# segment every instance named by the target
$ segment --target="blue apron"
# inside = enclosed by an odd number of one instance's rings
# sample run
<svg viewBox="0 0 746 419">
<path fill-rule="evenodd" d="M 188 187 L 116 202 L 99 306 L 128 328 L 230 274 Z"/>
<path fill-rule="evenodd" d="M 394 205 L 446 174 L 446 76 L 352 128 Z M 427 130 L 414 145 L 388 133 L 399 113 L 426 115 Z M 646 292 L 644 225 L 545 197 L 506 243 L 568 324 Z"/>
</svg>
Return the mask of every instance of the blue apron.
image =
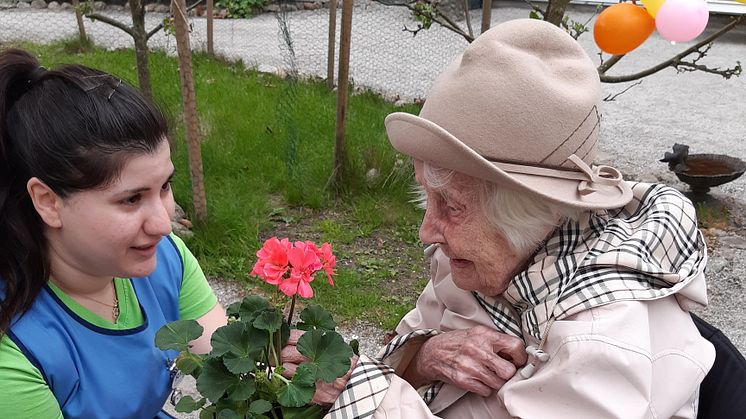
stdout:
<svg viewBox="0 0 746 419">
<path fill-rule="evenodd" d="M 45 285 L 29 310 L 23 315 L 14 319 L 7 333 L 11 340 L 16 343 L 30 362 L 38 368 L 58 401 L 65 418 L 103 419 L 108 418 L 159 418 L 170 417 L 161 410 L 171 390 L 171 376 L 167 364 L 178 355 L 175 351 L 162 351 L 154 345 L 155 334 L 163 324 L 179 319 L 178 301 L 183 275 L 183 262 L 176 246 L 169 236 L 158 243 L 156 270 L 149 276 L 130 279 L 137 297 L 144 322 L 140 327 L 126 330 L 103 329 L 84 320 L 71 310 Z"/>
</svg>

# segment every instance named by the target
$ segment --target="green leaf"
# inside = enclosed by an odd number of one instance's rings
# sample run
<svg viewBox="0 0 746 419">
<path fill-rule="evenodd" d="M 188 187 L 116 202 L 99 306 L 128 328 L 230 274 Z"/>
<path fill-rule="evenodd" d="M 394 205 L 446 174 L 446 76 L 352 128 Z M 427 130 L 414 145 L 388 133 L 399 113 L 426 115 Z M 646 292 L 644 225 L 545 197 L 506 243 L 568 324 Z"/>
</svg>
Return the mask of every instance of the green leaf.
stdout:
<svg viewBox="0 0 746 419">
<path fill-rule="evenodd" d="M 177 412 L 184 413 L 189 413 L 194 411 L 200 408 L 205 404 L 206 400 L 204 397 L 199 400 L 192 399 L 192 396 L 186 395 L 179 400 L 174 407 Z"/>
<path fill-rule="evenodd" d="M 169 323 L 161 327 L 156 334 L 155 341 L 156 346 L 162 350 L 167 350 L 171 349 L 180 352 L 187 351 L 189 347 L 189 342 L 201 336 L 204 329 L 196 320 L 178 320 Z"/>
<path fill-rule="evenodd" d="M 240 322 L 236 322 L 221 327 L 214 332 L 211 340 L 212 348 L 211 356 L 222 356 L 224 363 L 228 370 L 234 374 L 241 374 L 253 371 L 256 367 L 256 361 L 262 350 L 266 339 L 265 332 Z"/>
<path fill-rule="evenodd" d="M 333 331 L 335 330 L 336 324 L 330 313 L 318 305 L 312 305 L 305 308 L 300 314 L 300 318 L 303 322 L 298 323 L 297 328 L 303 330 L 308 330 L 317 329 Z"/>
<path fill-rule="evenodd" d="M 215 331 L 211 338 L 212 351 L 210 353 L 211 356 L 222 356 L 227 353 L 238 354 L 245 353 L 250 345 L 246 331 L 246 327 L 242 322 L 237 322 L 222 326 Z"/>
<path fill-rule="evenodd" d="M 227 370 L 220 358 L 213 358 L 207 360 L 204 365 L 200 375 L 196 382 L 197 388 L 200 393 L 214 403 L 216 403 L 230 387 L 239 384 L 239 378 Z"/>
<path fill-rule="evenodd" d="M 270 307 L 266 299 L 259 296 L 251 295 L 245 297 L 241 302 L 238 312 L 239 316 L 243 322 L 252 322 L 257 317 L 258 313 Z"/>
<path fill-rule="evenodd" d="M 249 377 L 244 377 L 237 385 L 231 387 L 228 391 L 228 397 L 232 400 L 237 401 L 241 401 L 249 399 L 256 391 L 256 386 L 253 378 Z"/>
<path fill-rule="evenodd" d="M 541 17 L 539 15 L 535 10 L 531 10 L 529 14 L 529 18 L 532 19 L 541 19 Z"/>
<path fill-rule="evenodd" d="M 278 392 L 278 401 L 282 406 L 291 407 L 301 407 L 309 403 L 313 397 L 315 390 L 315 374 L 307 364 L 301 364 L 297 369 L 292 381 Z"/>
<path fill-rule="evenodd" d="M 350 367 L 350 359 L 353 355 L 353 351 L 338 333 L 330 331 L 313 330 L 303 334 L 296 345 L 299 352 L 310 359 L 310 367 L 315 374 L 315 379 L 320 379 L 326 382 L 331 382 L 347 373 Z"/>
<path fill-rule="evenodd" d="M 228 409 L 222 409 L 217 416 L 217 419 L 242 419 L 244 418 L 233 411 L 234 410 Z"/>
<path fill-rule="evenodd" d="M 349 343 L 350 346 L 354 354 L 359 356 L 360 355 L 359 348 L 359 341 L 356 339 L 352 339 Z"/>
<path fill-rule="evenodd" d="M 249 407 L 249 412 L 256 414 L 262 414 L 271 410 L 273 405 L 268 401 L 261 399 L 252 402 Z"/>
<path fill-rule="evenodd" d="M 315 404 L 301 407 L 281 407 L 283 419 L 319 419 L 323 418 L 325 413 L 322 407 Z"/>
<path fill-rule="evenodd" d="M 230 317 L 238 318 L 240 315 L 240 307 L 242 302 L 240 301 L 236 301 L 228 306 L 226 309 L 226 315 Z"/>
<path fill-rule="evenodd" d="M 216 407 L 214 406 L 209 406 L 201 410 L 199 415 L 199 419 L 214 419 L 216 412 Z"/>
<path fill-rule="evenodd" d="M 252 356 L 248 355 L 237 356 L 230 354 L 223 357 L 223 362 L 226 367 L 231 373 L 236 374 L 242 374 L 250 372 L 256 370 L 256 360 Z"/>
<path fill-rule="evenodd" d="M 182 352 L 178 357 L 176 361 L 176 366 L 179 370 L 185 374 L 191 375 L 195 377 L 199 375 L 199 371 L 202 367 L 204 362 L 202 356 L 197 354 L 194 354 L 190 352 Z"/>
<path fill-rule="evenodd" d="M 271 332 L 275 332 L 281 328 L 283 322 L 283 318 L 278 312 L 273 310 L 274 311 L 263 311 L 256 319 L 253 323 L 254 327 Z"/>
</svg>

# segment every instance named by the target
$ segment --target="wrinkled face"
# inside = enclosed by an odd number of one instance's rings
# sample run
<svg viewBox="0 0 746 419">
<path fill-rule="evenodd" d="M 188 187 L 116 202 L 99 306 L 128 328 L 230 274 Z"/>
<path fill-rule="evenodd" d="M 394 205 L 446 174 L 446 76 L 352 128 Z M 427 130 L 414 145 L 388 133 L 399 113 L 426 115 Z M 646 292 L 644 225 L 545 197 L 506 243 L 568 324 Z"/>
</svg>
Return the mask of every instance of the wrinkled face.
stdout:
<svg viewBox="0 0 746 419">
<path fill-rule="evenodd" d="M 152 272 L 156 265 L 156 246 L 163 237 L 171 232 L 170 216 L 174 211 L 175 205 L 170 185 L 174 167 L 171 161 L 168 142 L 164 140 L 155 153 L 138 155 L 128 159 L 118 179 L 104 189 L 87 190 L 73 194 L 64 199 L 59 209 L 61 224 L 60 228 L 47 228 L 46 233 L 51 249 L 50 254 L 53 276 L 56 272 L 63 272 L 68 276 L 80 275 L 90 278 L 133 277 L 144 276 Z"/>
<path fill-rule="evenodd" d="M 499 230 L 494 227 L 483 214 L 477 190 L 479 183 L 477 179 L 457 173 L 448 187 L 442 190 L 435 190 L 427 186 L 423 176 L 423 163 L 415 159 L 414 164 L 417 183 L 422 185 L 427 194 L 427 208 L 419 232 L 420 240 L 427 244 L 438 244 L 449 258 L 453 281 L 461 289 L 480 292 L 485 295 L 494 296 L 503 293 L 513 277 L 523 266 L 528 256 L 514 252 Z"/>
</svg>

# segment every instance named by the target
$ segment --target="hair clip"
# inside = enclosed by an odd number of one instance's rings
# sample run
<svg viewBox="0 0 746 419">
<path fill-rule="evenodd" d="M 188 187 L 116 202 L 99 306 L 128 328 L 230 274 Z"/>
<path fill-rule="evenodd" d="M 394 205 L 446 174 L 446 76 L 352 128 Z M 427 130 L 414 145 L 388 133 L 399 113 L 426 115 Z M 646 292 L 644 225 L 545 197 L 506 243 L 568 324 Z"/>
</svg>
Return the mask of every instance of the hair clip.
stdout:
<svg viewBox="0 0 746 419">
<path fill-rule="evenodd" d="M 110 100 L 113 95 L 116 91 L 121 85 L 123 80 L 119 79 L 118 78 L 118 82 L 116 86 L 114 86 L 114 87 L 110 93 L 107 98 L 107 100 Z"/>
<path fill-rule="evenodd" d="M 122 79 L 117 77 L 117 82 L 115 86 L 112 87 L 111 84 L 106 83 L 106 81 L 102 81 L 101 83 L 88 87 L 83 87 L 83 92 L 88 92 L 99 88 L 106 85 L 110 90 L 106 96 L 109 101 L 117 90 L 122 84 Z M 96 78 L 105 77 L 110 79 L 114 79 L 116 77 L 106 74 L 100 74 L 102 75 L 88 76 L 82 77 L 82 79 Z"/>
</svg>

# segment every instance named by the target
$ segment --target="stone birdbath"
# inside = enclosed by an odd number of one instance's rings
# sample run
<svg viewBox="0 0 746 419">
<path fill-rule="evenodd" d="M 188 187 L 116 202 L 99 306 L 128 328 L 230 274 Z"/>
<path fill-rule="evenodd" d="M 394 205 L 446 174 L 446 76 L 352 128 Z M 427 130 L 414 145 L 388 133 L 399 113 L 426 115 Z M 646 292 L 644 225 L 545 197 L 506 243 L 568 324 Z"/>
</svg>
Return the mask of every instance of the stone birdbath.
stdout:
<svg viewBox="0 0 746 419">
<path fill-rule="evenodd" d="M 666 152 L 661 162 L 667 162 L 670 170 L 683 182 L 690 186 L 692 194 L 696 197 L 703 197 L 709 192 L 710 188 L 730 182 L 740 177 L 746 170 L 746 163 L 738 158 L 720 154 L 688 154 L 689 146 L 681 144 L 675 144 L 672 152 Z"/>
</svg>

